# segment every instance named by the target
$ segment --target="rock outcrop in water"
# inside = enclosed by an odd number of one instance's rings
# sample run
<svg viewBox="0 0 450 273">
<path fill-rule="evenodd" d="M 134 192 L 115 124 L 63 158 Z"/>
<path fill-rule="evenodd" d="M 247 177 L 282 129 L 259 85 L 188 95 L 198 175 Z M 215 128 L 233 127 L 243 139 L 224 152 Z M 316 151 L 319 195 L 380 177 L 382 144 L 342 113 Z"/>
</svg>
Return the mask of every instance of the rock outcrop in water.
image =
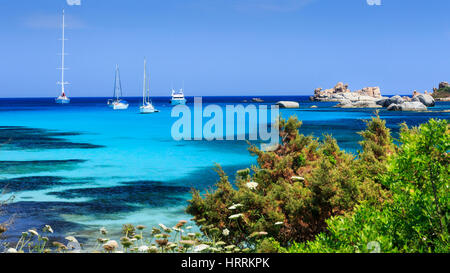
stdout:
<svg viewBox="0 0 450 273">
<path fill-rule="evenodd" d="M 435 99 L 426 90 L 423 94 L 414 91 L 412 98 L 407 96 L 402 97 L 397 95 L 390 98 L 381 96 L 380 87 L 367 87 L 353 92 L 349 89 L 347 84 L 340 82 L 333 88 L 327 89 L 317 88 L 310 100 L 314 101 L 331 102 L 340 102 L 334 107 L 345 108 L 387 108 L 387 110 L 396 111 L 423 111 L 428 109 L 426 108 L 435 106 Z M 438 86 L 441 88 L 446 88 L 450 90 L 449 83 L 443 82 Z"/>
<path fill-rule="evenodd" d="M 280 101 L 275 104 L 277 105 L 281 108 L 299 108 L 300 106 L 298 102 L 290 101 Z"/>
<path fill-rule="evenodd" d="M 252 98 L 251 101 L 257 103 L 262 103 L 265 101 L 260 98 Z"/>
<path fill-rule="evenodd" d="M 388 107 L 392 104 L 401 104 L 405 102 L 406 102 L 405 98 L 400 97 L 402 96 L 397 95 L 390 98 L 382 99 L 378 101 L 377 100 L 377 104 L 383 107 Z"/>
<path fill-rule="evenodd" d="M 425 92 L 424 94 L 419 93 L 416 91 L 414 91 L 412 99 L 408 97 L 401 97 L 397 95 L 396 96 L 378 101 L 377 104 L 387 108 L 387 110 L 392 111 L 423 111 L 427 110 L 427 107 L 431 107 L 435 106 L 435 101 L 432 96 L 431 96 Z"/>
<path fill-rule="evenodd" d="M 414 102 L 404 102 L 400 104 L 392 104 L 387 107 L 387 110 L 390 111 L 426 111 L 427 109 L 427 107 L 423 104 L 422 103 L 417 101 L 412 101 Z"/>
<path fill-rule="evenodd" d="M 343 100 L 337 105 L 334 107 L 345 108 L 380 108 L 383 106 L 378 105 L 376 100 L 367 100 L 355 101 L 351 101 L 347 99 L 344 100 Z"/>
<path fill-rule="evenodd" d="M 433 97 L 427 93 L 427 91 L 426 90 L 424 94 L 422 94 L 415 91 L 414 92 L 412 102 L 420 102 L 426 106 L 429 107 L 434 107 L 435 105 L 435 101 Z"/>
<path fill-rule="evenodd" d="M 350 108 L 376 108 L 381 107 L 375 102 L 383 98 L 379 87 L 367 87 L 357 91 L 353 92 L 348 88 L 348 84 L 346 84 L 339 82 L 335 87 L 330 89 L 322 90 L 322 88 L 317 88 L 314 93 L 314 95 L 310 100 L 316 101 L 341 102 L 335 107 Z"/>
</svg>

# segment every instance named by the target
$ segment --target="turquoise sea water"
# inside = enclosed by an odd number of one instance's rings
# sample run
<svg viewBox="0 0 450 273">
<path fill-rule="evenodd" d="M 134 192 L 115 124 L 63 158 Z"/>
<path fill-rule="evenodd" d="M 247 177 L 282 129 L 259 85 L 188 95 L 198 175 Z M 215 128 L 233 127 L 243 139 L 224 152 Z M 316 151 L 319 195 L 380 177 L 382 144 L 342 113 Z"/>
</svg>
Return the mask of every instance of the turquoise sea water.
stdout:
<svg viewBox="0 0 450 273">
<path fill-rule="evenodd" d="M 246 151 L 248 144 L 244 141 L 174 141 L 171 136 L 171 126 L 176 119 L 170 116 L 172 107 L 168 98 L 154 98 L 154 103 L 160 114 L 139 115 L 139 98 L 127 98 L 131 107 L 125 111 L 114 111 L 106 105 L 106 98 L 73 98 L 71 105 L 55 105 L 52 99 L 0 99 L 0 188 L 7 188 L 7 193 L 1 199 L 14 195 L 14 199 L 0 216 L 0 223 L 12 216 L 13 224 L 5 236 L 13 239 L 22 231 L 50 224 L 60 237 L 73 231 L 82 241 L 85 236 L 103 226 L 113 231 L 119 231 L 122 224 L 129 223 L 153 226 L 161 223 L 172 225 L 182 219 L 190 219 L 184 211 L 191 187 L 203 190 L 215 183 L 218 177 L 212 169 L 217 162 L 233 177 L 236 170 L 255 164 L 255 159 Z M 304 124 L 300 132 L 320 137 L 324 133 L 331 134 L 336 137 L 340 146 L 350 152 L 356 153 L 360 138 L 356 133 L 364 128 L 364 120 L 373 115 L 373 109 L 342 109 L 332 108 L 336 103 L 309 102 L 307 97 L 263 97 L 267 105 L 283 99 L 301 101 L 301 109 L 280 109 L 282 117 L 296 115 Z M 405 122 L 410 125 L 417 125 L 431 118 L 449 119 L 450 113 L 441 111 L 450 108 L 450 103 L 441 102 L 429 112 L 416 113 L 410 112 L 388 112 L 380 109 L 380 114 L 394 132 L 398 132 L 398 124 Z M 213 103 L 222 106 L 241 103 L 249 97 L 203 97 L 204 106 Z M 188 98 L 188 106 L 192 107 L 193 98 Z M 317 109 L 310 109 L 311 105 L 318 105 Z"/>
</svg>

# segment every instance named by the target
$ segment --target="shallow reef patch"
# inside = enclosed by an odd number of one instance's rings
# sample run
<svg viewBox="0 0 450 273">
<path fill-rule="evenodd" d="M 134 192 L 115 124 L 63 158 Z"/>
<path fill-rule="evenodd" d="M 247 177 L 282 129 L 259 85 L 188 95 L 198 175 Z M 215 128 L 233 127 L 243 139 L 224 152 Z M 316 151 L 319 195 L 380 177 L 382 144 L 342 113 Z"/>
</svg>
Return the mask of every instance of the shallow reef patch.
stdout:
<svg viewBox="0 0 450 273">
<path fill-rule="evenodd" d="M 80 133 L 72 132 L 59 132 L 36 128 L 31 128 L 19 126 L 0 126 L 0 143 L 4 143 L 2 148 L 7 149 L 85 149 L 102 148 L 104 146 L 87 143 L 78 143 L 65 140 L 63 137 L 80 135 Z"/>
<path fill-rule="evenodd" d="M 191 191 L 189 187 L 169 185 L 165 183 L 153 181 L 134 181 L 132 182 L 123 182 L 116 186 L 69 189 L 67 190 L 47 193 L 50 195 L 56 196 L 60 198 L 66 199 L 89 198 L 93 200 L 91 203 L 101 203 L 103 208 L 100 210 L 106 210 L 111 213 L 124 210 L 119 207 L 123 206 L 128 207 L 132 205 L 136 205 L 148 207 L 161 207 L 177 205 L 187 200 L 184 196 Z"/>
<path fill-rule="evenodd" d="M 64 177 L 50 176 L 33 176 L 29 177 L 23 177 L 7 179 L 0 179 L 0 189 L 4 190 L 7 192 L 11 192 L 16 193 L 14 192 L 34 191 L 47 189 L 51 188 L 55 186 L 64 185 L 70 185 L 86 183 L 81 181 L 74 182 L 70 181 L 64 181 Z"/>
<path fill-rule="evenodd" d="M 25 161 L 0 161 L 0 173 L 5 174 L 24 174 L 31 173 L 48 172 L 60 170 L 62 169 L 67 170 L 73 170 L 77 168 L 79 164 L 86 162 L 86 160 L 73 159 L 71 160 L 47 160 Z"/>
</svg>

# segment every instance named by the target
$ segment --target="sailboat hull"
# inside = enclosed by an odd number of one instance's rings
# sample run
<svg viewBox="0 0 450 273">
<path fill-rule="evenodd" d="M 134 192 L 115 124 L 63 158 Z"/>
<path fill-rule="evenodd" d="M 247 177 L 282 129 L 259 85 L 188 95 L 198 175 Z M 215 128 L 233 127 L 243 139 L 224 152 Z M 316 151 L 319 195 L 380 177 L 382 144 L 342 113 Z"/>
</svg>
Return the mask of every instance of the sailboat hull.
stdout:
<svg viewBox="0 0 450 273">
<path fill-rule="evenodd" d="M 172 105 L 185 105 L 186 103 L 186 99 L 172 99 L 171 102 Z"/>
<path fill-rule="evenodd" d="M 124 110 L 128 109 L 129 105 L 124 103 L 114 103 L 113 105 L 113 109 L 116 110 Z"/>
<path fill-rule="evenodd" d="M 140 109 L 140 113 L 143 114 L 147 114 L 159 112 L 159 111 L 155 109 L 152 105 L 148 105 L 144 106 L 141 106 Z"/>
<path fill-rule="evenodd" d="M 55 99 L 55 102 L 58 104 L 68 104 L 70 103 L 70 99 L 66 98 L 59 98 Z"/>
</svg>

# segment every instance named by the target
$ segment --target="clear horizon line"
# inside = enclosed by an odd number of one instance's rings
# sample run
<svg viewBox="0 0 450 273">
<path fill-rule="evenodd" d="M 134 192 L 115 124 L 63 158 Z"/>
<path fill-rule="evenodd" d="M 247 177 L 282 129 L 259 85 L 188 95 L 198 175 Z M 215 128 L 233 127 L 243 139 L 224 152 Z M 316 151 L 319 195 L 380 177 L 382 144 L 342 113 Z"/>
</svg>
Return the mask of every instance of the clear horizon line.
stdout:
<svg viewBox="0 0 450 273">
<path fill-rule="evenodd" d="M 311 97 L 315 96 L 313 94 L 309 95 L 295 95 L 289 94 L 290 95 L 284 95 L 231 95 L 200 95 L 184 96 L 190 98 L 197 97 L 251 97 L 255 98 L 266 97 L 300 97 L 302 96 L 307 97 Z M 57 97 L 51 96 L 53 97 L 48 96 L 49 97 L 0 97 L 0 99 L 53 99 Z M 72 96 L 68 98 L 111 98 L 111 96 Z M 413 96 L 410 94 L 387 94 L 381 96 L 393 96 L 397 95 L 402 96 Z M 150 98 L 169 98 L 172 96 L 168 95 L 170 96 L 150 96 Z M 142 96 L 125 96 L 121 98 L 142 98 Z"/>
</svg>

